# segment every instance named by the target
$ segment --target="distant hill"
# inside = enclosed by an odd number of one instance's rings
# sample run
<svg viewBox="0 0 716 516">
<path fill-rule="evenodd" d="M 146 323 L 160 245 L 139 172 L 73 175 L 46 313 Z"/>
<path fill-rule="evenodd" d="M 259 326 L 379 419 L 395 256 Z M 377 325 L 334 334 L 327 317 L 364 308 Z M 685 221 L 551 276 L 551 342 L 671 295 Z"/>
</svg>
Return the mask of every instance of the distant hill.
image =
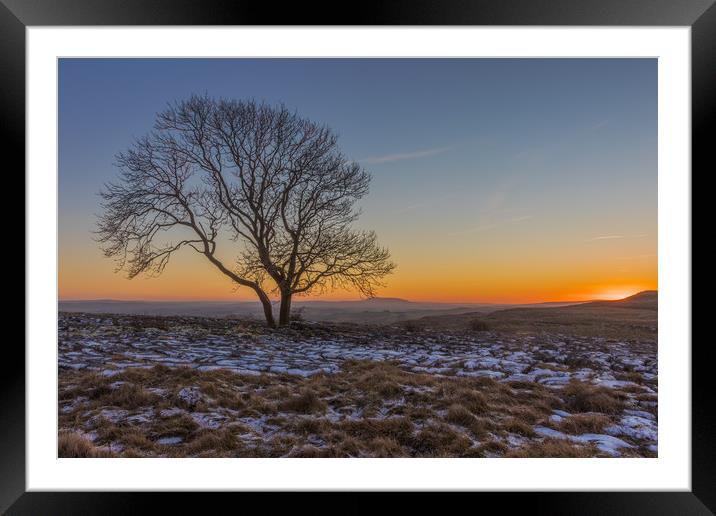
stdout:
<svg viewBox="0 0 716 516">
<path fill-rule="evenodd" d="M 610 301 L 596 301 L 557 307 L 534 306 L 530 307 L 511 307 L 486 313 L 477 311 L 448 315 L 429 315 L 408 323 L 412 326 L 436 329 L 459 329 L 484 328 L 488 330 L 504 332 L 524 332 L 529 333 L 554 332 L 568 335 L 599 336 L 613 338 L 657 340 L 658 295 L 656 291 L 646 291 L 620 300 Z"/>
<path fill-rule="evenodd" d="M 379 325 L 385 325 L 418 318 L 432 314 L 440 314 L 444 315 L 480 311 L 493 311 L 510 305 L 436 303 L 416 302 L 395 298 L 372 298 L 372 299 L 349 301 L 304 301 L 299 299 L 294 301 L 292 310 L 295 315 L 309 321 L 346 322 Z M 68 312 L 103 313 L 162 316 L 189 316 L 247 318 L 263 319 L 263 310 L 259 302 L 199 301 L 127 301 L 102 299 L 104 300 L 71 300 L 59 302 L 59 311 Z"/>
<path fill-rule="evenodd" d="M 411 304 L 414 302 L 400 298 L 384 297 L 373 297 L 361 301 L 368 304 L 384 302 L 382 303 L 395 303 L 404 304 L 406 303 Z"/>
<path fill-rule="evenodd" d="M 583 307 L 598 306 L 622 308 L 658 310 L 658 291 L 652 290 L 647 291 L 643 291 L 628 297 L 619 300 L 607 301 L 595 301 L 579 305 Z"/>
<path fill-rule="evenodd" d="M 101 313 L 136 315 L 169 316 L 180 316 L 223 317 L 236 316 L 253 318 L 261 316 L 262 310 L 259 302 L 199 301 L 133 301 L 100 299 L 98 300 L 60 300 L 58 304 L 59 311 L 70 312 Z"/>
<path fill-rule="evenodd" d="M 563 306 L 567 303 L 557 303 L 526 305 L 518 305 L 479 303 L 450 303 L 410 301 L 398 298 L 376 298 L 348 301 L 307 300 L 295 299 L 293 303 L 293 313 L 308 321 L 345 322 L 379 325 L 388 325 L 421 318 L 427 316 L 454 316 L 468 312 L 484 314 L 507 308 L 530 306 Z M 130 301 L 102 299 L 98 300 L 60 300 L 58 310 L 67 312 L 106 313 L 138 315 L 167 316 L 189 316 L 250 318 L 263 319 L 262 307 L 258 302 L 248 301 L 233 302 L 229 301 Z"/>
</svg>

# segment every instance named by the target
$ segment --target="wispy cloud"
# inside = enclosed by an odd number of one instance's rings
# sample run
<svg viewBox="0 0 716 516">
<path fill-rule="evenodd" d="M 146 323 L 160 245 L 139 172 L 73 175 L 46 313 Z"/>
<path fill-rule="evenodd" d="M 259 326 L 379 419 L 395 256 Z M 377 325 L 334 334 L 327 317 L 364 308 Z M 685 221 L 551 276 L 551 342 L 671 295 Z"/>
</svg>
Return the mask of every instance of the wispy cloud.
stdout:
<svg viewBox="0 0 716 516">
<path fill-rule="evenodd" d="M 636 235 L 608 235 L 596 236 L 589 239 L 590 241 L 607 240 L 617 239 L 634 238 L 643 238 L 647 236 L 646 234 L 638 234 Z"/>
<path fill-rule="evenodd" d="M 448 147 L 444 147 L 420 150 L 406 153 L 398 153 L 379 156 L 374 156 L 368 157 L 358 160 L 360 162 L 370 164 L 375 164 L 390 163 L 398 161 L 422 158 L 441 154 L 453 148 L 449 146 Z"/>
<path fill-rule="evenodd" d="M 625 238 L 623 235 L 607 235 L 603 236 L 597 236 L 590 239 L 591 241 L 602 240 L 620 239 Z"/>
</svg>

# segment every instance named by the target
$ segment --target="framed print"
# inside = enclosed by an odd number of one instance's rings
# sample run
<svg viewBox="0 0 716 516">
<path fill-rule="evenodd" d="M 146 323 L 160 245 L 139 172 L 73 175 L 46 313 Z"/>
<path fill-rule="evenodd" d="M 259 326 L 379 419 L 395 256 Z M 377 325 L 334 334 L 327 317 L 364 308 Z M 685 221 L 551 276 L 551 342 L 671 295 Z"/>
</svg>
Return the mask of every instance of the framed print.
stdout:
<svg viewBox="0 0 716 516">
<path fill-rule="evenodd" d="M 706 167 L 713 110 L 715 9 L 708 0 L 674 4 L 569 2 L 492 2 L 367 6 L 354 20 L 287 11 L 275 17 L 244 3 L 122 4 L 6 1 L 2 7 L 4 114 L 8 148 L 26 170 L 26 340 L 3 384 L 3 509 L 12 514 L 47 512 L 113 512 L 141 509 L 145 495 L 111 491 L 468 491 L 498 497 L 497 491 L 520 491 L 523 506 L 554 513 L 711 513 L 715 504 L 708 368 L 714 352 L 692 336 L 692 170 Z"/>
</svg>

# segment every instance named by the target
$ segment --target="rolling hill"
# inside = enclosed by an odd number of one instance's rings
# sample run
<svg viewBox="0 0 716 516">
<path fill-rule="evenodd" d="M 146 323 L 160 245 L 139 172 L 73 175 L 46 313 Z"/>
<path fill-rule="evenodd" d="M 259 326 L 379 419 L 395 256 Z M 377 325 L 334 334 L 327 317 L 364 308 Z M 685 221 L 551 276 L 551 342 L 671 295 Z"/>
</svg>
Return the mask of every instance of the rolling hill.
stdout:
<svg viewBox="0 0 716 516">
<path fill-rule="evenodd" d="M 645 291 L 623 299 L 612 301 L 596 301 L 558 307 L 523 307 L 502 309 L 487 313 L 476 311 L 453 315 L 437 315 L 427 316 L 409 323 L 414 326 L 435 329 L 467 329 L 483 327 L 488 330 L 504 332 L 536 333 L 548 332 L 582 336 L 650 340 L 657 340 L 658 296 L 657 291 Z"/>
<path fill-rule="evenodd" d="M 643 291 L 628 297 L 619 300 L 609 301 L 594 301 L 580 305 L 582 307 L 601 307 L 624 308 L 637 309 L 658 310 L 658 291 L 650 290 L 652 291 Z"/>
</svg>

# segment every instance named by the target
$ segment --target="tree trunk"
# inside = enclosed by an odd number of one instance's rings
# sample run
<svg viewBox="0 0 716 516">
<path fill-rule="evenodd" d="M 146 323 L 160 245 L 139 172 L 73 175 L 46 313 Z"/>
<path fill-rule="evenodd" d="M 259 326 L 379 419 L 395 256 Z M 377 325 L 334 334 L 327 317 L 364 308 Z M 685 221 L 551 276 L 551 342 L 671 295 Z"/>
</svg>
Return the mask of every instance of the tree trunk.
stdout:
<svg viewBox="0 0 716 516">
<path fill-rule="evenodd" d="M 287 325 L 290 321 L 291 300 L 292 296 L 291 292 L 285 293 L 281 292 L 281 297 L 280 309 L 279 318 L 279 326 Z"/>
<path fill-rule="evenodd" d="M 266 321 L 268 327 L 272 328 L 276 328 L 276 323 L 273 314 L 272 305 L 270 300 L 263 291 L 257 291 L 258 296 L 262 304 Z"/>
</svg>

